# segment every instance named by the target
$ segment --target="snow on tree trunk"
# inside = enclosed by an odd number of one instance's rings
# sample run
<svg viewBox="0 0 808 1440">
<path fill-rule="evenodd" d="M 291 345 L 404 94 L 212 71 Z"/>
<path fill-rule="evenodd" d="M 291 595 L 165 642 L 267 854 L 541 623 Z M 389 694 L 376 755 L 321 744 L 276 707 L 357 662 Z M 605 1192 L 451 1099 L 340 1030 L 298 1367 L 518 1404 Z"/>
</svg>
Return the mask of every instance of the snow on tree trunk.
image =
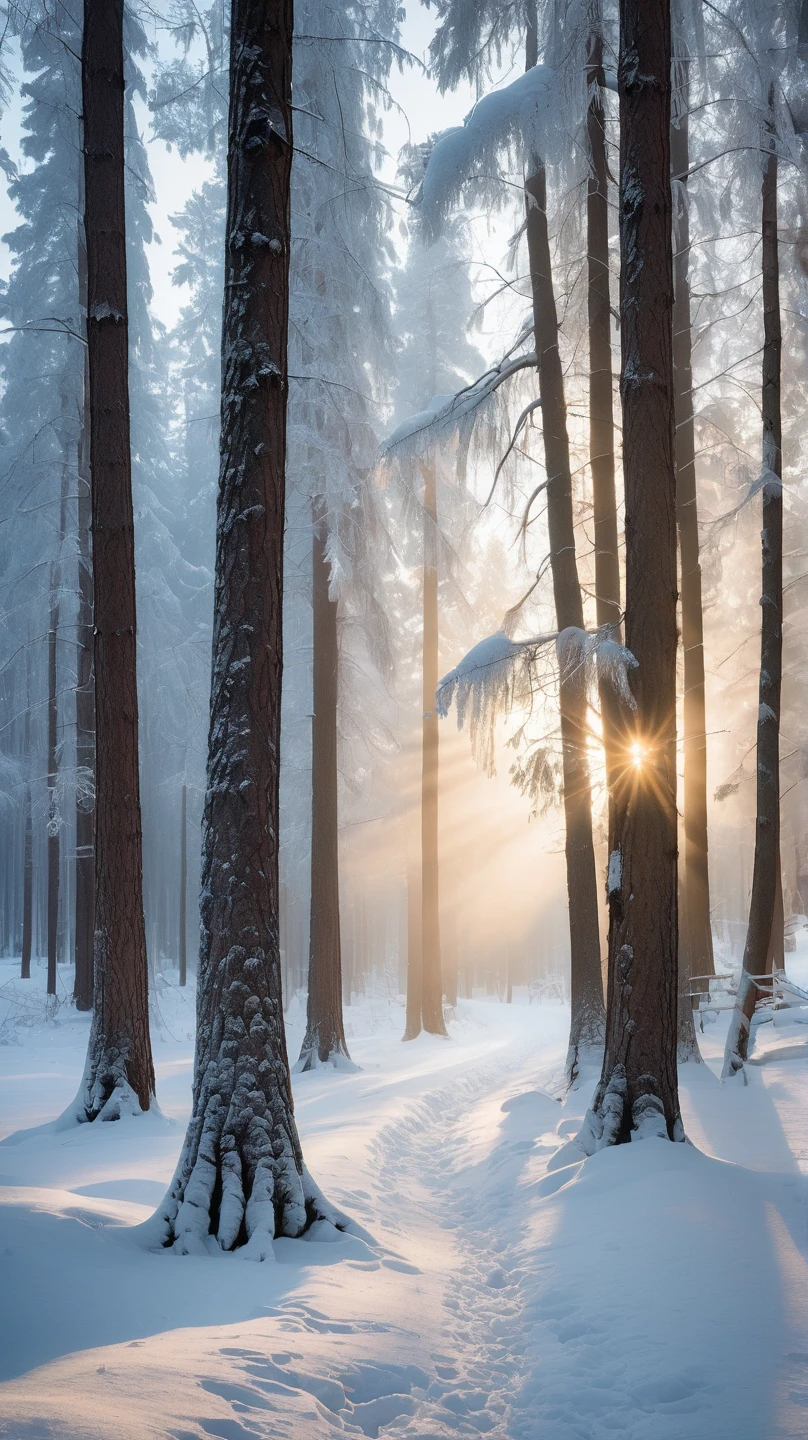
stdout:
<svg viewBox="0 0 808 1440">
<path fill-rule="evenodd" d="M 421 895 L 420 874 L 416 870 L 413 853 L 415 846 L 408 840 L 406 884 L 407 906 L 407 952 L 406 1011 L 404 1040 L 415 1039 L 421 1030 Z M 405 824 L 409 827 L 412 823 L 409 817 L 405 817 Z"/>
<path fill-rule="evenodd" d="M 773 928 L 778 915 L 777 899 L 780 863 L 779 733 L 782 666 L 782 623 L 783 619 L 782 546 L 783 522 L 781 408 L 780 404 L 781 334 L 777 224 L 777 196 L 778 168 L 775 131 L 771 119 L 766 128 L 762 192 L 762 287 L 764 330 L 762 374 L 762 535 L 761 652 L 757 730 L 757 806 L 754 863 L 749 922 L 737 998 L 726 1041 L 723 1074 L 726 1078 L 742 1069 L 748 1053 L 749 1032 L 756 1002 L 761 992 L 754 978 L 771 973 Z M 774 98 L 770 93 L 770 118 Z"/>
<path fill-rule="evenodd" d="M 279 934 L 278 811 L 280 740 L 290 224 L 292 0 L 233 0 L 231 16 L 228 182 L 222 351 L 221 456 L 217 522 L 212 683 L 207 782 L 203 827 L 202 902 L 193 1105 L 185 1143 L 169 1193 L 158 1215 L 162 1241 L 184 1254 L 242 1247 L 255 1259 L 271 1258 L 274 1235 L 298 1236 L 324 1208 L 305 1172 L 294 1116 L 283 1019 Z"/>
<path fill-rule="evenodd" d="M 689 165 L 688 107 L 689 103 L 688 60 L 679 58 L 675 65 L 677 111 L 671 133 L 671 160 L 674 179 L 674 286 L 673 343 L 676 431 L 677 520 L 680 552 L 682 639 L 684 679 L 683 722 L 684 773 L 684 866 L 680 866 L 679 967 L 679 1059 L 700 1059 L 692 1015 L 691 976 L 704 977 L 715 974 L 710 913 L 707 814 L 707 757 L 702 597 L 695 456 L 691 331 L 689 206 L 686 177 Z"/>
<path fill-rule="evenodd" d="M 435 461 L 431 459 L 422 463 L 424 487 L 423 647 L 423 701 L 421 818 L 421 1020 L 424 1030 L 432 1034 L 445 1035 L 440 945 L 438 811 L 439 803 L 439 718 L 435 698 L 439 682 L 438 573 L 438 527 Z"/>
<path fill-rule="evenodd" d="M 559 699 L 562 743 L 566 857 L 571 959 L 571 1021 L 566 1073 L 571 1084 L 576 1080 L 584 1053 L 598 1051 L 603 1042 L 604 1010 L 600 954 L 597 885 L 592 828 L 590 779 L 587 751 L 587 693 L 581 667 L 574 658 L 567 666 L 560 655 Z M 546 212 L 546 177 L 543 163 L 536 161 L 526 182 L 527 236 L 542 411 L 542 429 L 547 479 L 548 523 L 554 596 L 559 632 L 569 627 L 583 630 L 583 609 L 576 561 L 572 487 L 564 389 Z"/>
<path fill-rule="evenodd" d="M 94 825 L 95 705 L 93 665 L 93 583 L 91 549 L 92 502 L 89 447 L 90 443 L 89 378 L 85 346 L 82 422 L 77 446 L 78 592 L 77 641 L 78 649 L 75 697 L 77 786 L 76 793 L 75 930 L 75 963 L 74 1000 L 78 1010 L 91 1010 L 93 1001 L 93 964 L 95 889 Z M 86 314 L 87 294 L 87 256 L 83 233 L 80 237 L 78 256 L 79 295 L 81 309 Z"/>
<path fill-rule="evenodd" d="M 124 200 L 124 151 L 123 0 L 85 0 L 82 62 L 85 174 L 85 228 L 88 272 L 87 313 L 94 560 L 94 646 L 97 764 L 95 961 L 94 1010 L 86 1067 L 76 1109 L 77 1119 L 118 1118 L 121 1113 L 148 1110 L 155 1090 L 148 1020 L 148 977 L 142 893 L 142 853 L 139 787 L 134 544 L 129 427 L 127 293 Z"/>
<path fill-rule="evenodd" d="M 672 327 L 673 284 L 670 164 L 670 0 L 621 0 L 619 84 L 621 129 L 620 198 L 623 446 L 626 513 L 626 643 L 639 664 L 631 679 L 637 707 L 632 714 L 633 732 L 627 730 L 624 776 L 615 793 L 615 849 L 610 862 L 609 970 L 605 1053 L 602 1076 L 579 1139 L 586 1150 L 650 1135 L 683 1139 L 677 1088 L 677 880 L 676 711 L 677 590 Z"/>
<path fill-rule="evenodd" d="M 337 722 L 338 684 L 338 604 L 329 594 L 330 571 L 326 551 L 327 533 L 320 506 L 315 502 L 312 542 L 313 677 L 310 948 L 306 1031 L 297 1068 L 304 1071 L 329 1062 L 336 1063 L 349 1057 L 343 1024 L 339 885 Z"/>
</svg>

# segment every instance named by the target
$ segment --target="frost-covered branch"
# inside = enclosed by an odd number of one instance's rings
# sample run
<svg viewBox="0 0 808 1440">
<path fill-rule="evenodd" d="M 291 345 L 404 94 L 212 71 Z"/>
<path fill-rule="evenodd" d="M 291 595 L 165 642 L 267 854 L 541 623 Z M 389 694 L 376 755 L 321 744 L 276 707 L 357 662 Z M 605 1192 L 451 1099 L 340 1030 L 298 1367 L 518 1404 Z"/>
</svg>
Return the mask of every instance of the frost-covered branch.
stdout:
<svg viewBox="0 0 808 1440">
<path fill-rule="evenodd" d="M 430 404 L 429 408 L 407 418 L 383 441 L 380 450 L 382 458 L 387 459 L 395 455 L 416 458 L 438 440 L 444 440 L 457 433 L 475 418 L 477 410 L 496 392 L 499 387 L 517 373 L 537 366 L 536 352 L 532 351 L 524 355 L 505 360 L 486 372 L 469 386 L 451 396 L 438 396 Z"/>
<path fill-rule="evenodd" d="M 628 680 L 628 672 L 638 664 L 631 652 L 611 637 L 616 626 L 608 624 L 591 633 L 575 626 L 519 640 L 511 639 L 503 629 L 479 642 L 463 658 L 441 681 L 436 692 L 436 710 L 445 719 L 454 702 L 456 708 L 458 729 L 462 729 L 468 716 L 473 752 L 488 774 L 494 772 L 494 730 L 497 717 L 509 714 L 515 705 L 529 701 L 536 685 L 538 656 L 554 642 L 559 670 L 566 680 L 573 679 L 583 687 L 594 692 L 597 682 L 607 681 L 627 708 L 634 709 L 636 705 Z"/>
</svg>

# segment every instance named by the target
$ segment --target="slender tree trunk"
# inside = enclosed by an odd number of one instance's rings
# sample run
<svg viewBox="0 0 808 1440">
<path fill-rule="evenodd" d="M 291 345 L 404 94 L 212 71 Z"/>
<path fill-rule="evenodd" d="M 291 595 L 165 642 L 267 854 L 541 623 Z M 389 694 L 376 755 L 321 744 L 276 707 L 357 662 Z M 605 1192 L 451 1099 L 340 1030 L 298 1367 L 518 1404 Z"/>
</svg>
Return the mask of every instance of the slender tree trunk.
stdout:
<svg viewBox="0 0 808 1440">
<path fill-rule="evenodd" d="M 96 843 L 95 978 L 93 1019 L 78 1117 L 114 1119 L 125 1111 L 148 1110 L 154 1093 L 154 1074 L 149 1033 L 148 978 L 142 891 L 142 849 L 139 786 L 134 539 L 129 426 L 127 291 L 124 196 L 124 147 L 123 0 L 85 0 L 82 60 L 85 173 L 85 229 L 88 273 L 87 308 L 92 499 L 97 765 Z"/>
<path fill-rule="evenodd" d="M 727 1077 L 742 1069 L 747 1057 L 750 1025 L 760 990 L 754 977 L 770 974 L 775 953 L 772 941 L 776 925 L 782 938 L 782 893 L 780 875 L 780 807 L 779 740 L 782 657 L 783 593 L 782 582 L 782 539 L 783 525 L 781 404 L 780 400 L 781 334 L 777 224 L 778 163 L 772 118 L 773 96 L 770 92 L 770 117 L 765 134 L 765 154 L 762 187 L 762 287 L 764 330 L 762 377 L 762 469 L 764 475 L 762 515 L 761 657 L 757 730 L 757 806 L 754 864 L 748 928 L 738 993 L 725 1047 L 723 1075 Z"/>
<path fill-rule="evenodd" d="M 76 759 L 78 778 L 75 821 L 76 827 L 75 964 L 74 999 L 78 1011 L 91 1010 L 93 1002 L 93 965 L 95 893 L 94 817 L 95 803 L 95 703 L 93 661 L 93 585 L 91 547 L 92 504 L 90 463 L 90 395 L 87 351 L 85 347 L 83 417 L 78 446 L 78 595 L 76 713 Z M 87 288 L 87 255 L 82 234 L 78 258 L 80 301 L 82 309 L 86 314 Z"/>
<path fill-rule="evenodd" d="M 440 945 L 438 816 L 439 794 L 439 719 L 434 703 L 439 679 L 438 586 L 437 552 L 438 548 L 436 473 L 434 462 L 430 460 L 422 465 L 424 486 L 423 653 L 423 699 L 421 829 L 422 874 L 421 879 L 422 917 L 421 932 L 421 996 L 422 1026 L 427 1033 L 446 1035 L 442 1001 L 441 949 Z"/>
<path fill-rule="evenodd" d="M 422 972 L 421 955 L 421 921 L 422 917 L 420 876 L 416 871 L 414 865 L 409 863 L 407 873 L 407 972 L 406 1015 L 404 1040 L 414 1039 L 421 1031 L 421 976 Z"/>
<path fill-rule="evenodd" d="M 570 1083 L 576 1082 L 582 1060 L 602 1046 L 604 1021 L 596 875 L 592 827 L 590 779 L 587 752 L 587 696 L 580 663 L 580 646 L 559 647 L 560 679 L 559 691 L 564 794 L 565 834 L 571 961 L 571 1023 L 566 1072 Z M 527 235 L 542 410 L 542 426 L 547 479 L 548 523 L 554 596 L 559 632 L 572 627 L 583 629 L 583 608 L 576 561 L 572 489 L 566 409 L 546 211 L 546 177 L 544 165 L 536 160 L 525 186 L 527 209 Z"/>
<path fill-rule="evenodd" d="M 677 521 L 680 547 L 682 640 L 684 672 L 683 732 L 684 750 L 684 866 L 680 868 L 679 985 L 679 1059 L 700 1059 L 692 1017 L 690 976 L 707 977 L 715 974 L 710 909 L 707 815 L 707 758 L 701 567 L 699 557 L 698 508 L 696 480 L 689 269 L 690 248 L 687 173 L 689 165 L 688 107 L 689 101 L 688 60 L 678 60 L 676 66 L 679 113 L 671 131 L 671 157 L 674 186 L 674 284 L 673 347 L 676 408 Z"/>
<path fill-rule="evenodd" d="M 51 567 L 50 578 L 50 606 L 48 636 L 47 772 L 48 805 L 47 834 L 47 995 L 56 996 L 57 961 L 59 946 L 58 924 L 61 869 L 60 840 L 61 818 L 59 812 L 57 792 L 58 770 L 58 728 L 57 653 L 61 581 L 61 559 L 66 529 L 66 466 L 60 483 L 60 515 L 57 558 Z"/>
<path fill-rule="evenodd" d="M 590 459 L 593 492 L 595 555 L 596 611 L 598 625 L 619 626 L 621 618 L 620 578 L 615 480 L 610 280 L 609 275 L 608 177 L 603 95 L 605 87 L 602 35 L 594 32 L 590 42 L 588 73 L 590 99 L 587 114 L 587 131 L 590 160 L 590 171 L 587 188 L 588 320 L 589 343 Z M 613 767 L 614 759 L 606 745 L 606 762 Z"/>
<path fill-rule="evenodd" d="M 615 849 L 610 866 L 609 966 L 606 1041 L 602 1076 L 580 1138 L 586 1150 L 650 1135 L 683 1139 L 677 1089 L 677 924 L 676 687 L 677 618 L 676 491 L 672 338 L 673 277 L 670 165 L 671 41 L 669 0 L 620 0 L 619 86 L 621 130 L 620 222 L 623 445 L 626 516 L 626 642 L 639 664 L 631 680 L 637 707 L 625 729 L 626 765 L 615 794 Z"/>
<path fill-rule="evenodd" d="M 338 605 L 329 595 L 330 569 L 326 553 L 327 533 L 320 505 L 315 504 L 312 542 L 313 675 L 311 882 L 309 973 L 306 1029 L 297 1068 L 304 1071 L 349 1055 L 343 1024 L 339 881 L 337 726 L 338 683 Z"/>
<path fill-rule="evenodd" d="M 188 884 L 187 871 L 187 783 L 183 780 L 181 795 L 180 841 L 179 913 L 179 986 L 184 987 L 187 982 L 187 888 Z"/>
<path fill-rule="evenodd" d="M 31 772 L 30 739 L 30 682 L 29 677 L 30 663 L 26 657 L 27 668 L 26 707 L 24 725 L 24 748 L 27 773 L 24 798 L 23 882 L 22 946 L 21 951 L 21 979 L 30 979 L 32 940 L 33 896 L 33 843 L 30 770 Z"/>
<path fill-rule="evenodd" d="M 193 1106 L 185 1144 L 162 1214 L 164 1242 L 187 1254 L 242 1247 L 256 1259 L 271 1258 L 273 1235 L 297 1236 L 323 1212 L 323 1201 L 305 1172 L 294 1115 L 283 1019 L 279 929 L 278 846 L 290 225 L 292 0 L 232 0 L 220 482 L 218 499 L 211 710 L 203 841 L 201 929 Z"/>
</svg>

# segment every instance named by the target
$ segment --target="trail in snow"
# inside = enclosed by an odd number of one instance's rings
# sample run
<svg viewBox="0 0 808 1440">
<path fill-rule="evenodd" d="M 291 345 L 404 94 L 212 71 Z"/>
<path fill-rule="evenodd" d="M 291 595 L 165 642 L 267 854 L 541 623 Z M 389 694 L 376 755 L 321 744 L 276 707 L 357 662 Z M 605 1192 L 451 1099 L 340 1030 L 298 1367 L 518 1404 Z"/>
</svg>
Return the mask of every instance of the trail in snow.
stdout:
<svg viewBox="0 0 808 1440">
<path fill-rule="evenodd" d="M 0 1150 L 0 1297 L 7 1340 L 0 1351 L 0 1435 L 16 1440 L 144 1440 L 148 1437 L 315 1440 L 334 1435 L 440 1440 L 484 1434 L 513 1440 L 794 1440 L 808 1432 L 808 1181 L 808 1031 L 795 1011 L 759 1039 L 748 1087 L 717 1084 L 722 1038 L 715 1026 L 703 1038 L 708 1064 L 682 1071 L 682 1094 L 688 1130 L 699 1148 L 649 1140 L 555 1170 L 548 1166 L 587 1108 L 593 1075 L 561 1105 L 556 1097 L 565 1054 L 566 1016 L 561 1007 L 470 1002 L 460 1005 L 449 1042 L 427 1037 L 401 1045 L 401 1005 L 378 997 L 352 1009 L 350 1047 L 363 1069 L 352 1075 L 317 1072 L 295 1078 L 296 1105 L 307 1159 L 318 1182 L 365 1230 L 332 1243 L 278 1241 L 275 1265 L 150 1254 L 134 1246 L 129 1226 L 147 1217 L 171 1173 L 187 1113 L 192 1042 L 184 1026 L 189 998 L 165 993 L 163 1039 L 156 1044 L 159 1090 L 168 1116 L 58 1134 L 40 1130 Z M 86 1032 L 72 1015 L 64 1026 L 20 1031 L 21 1045 L 0 1049 L 0 1113 L 8 1130 L 56 1115 L 80 1069 Z M 289 1014 L 292 1050 L 303 1021 L 299 1004 Z"/>
</svg>

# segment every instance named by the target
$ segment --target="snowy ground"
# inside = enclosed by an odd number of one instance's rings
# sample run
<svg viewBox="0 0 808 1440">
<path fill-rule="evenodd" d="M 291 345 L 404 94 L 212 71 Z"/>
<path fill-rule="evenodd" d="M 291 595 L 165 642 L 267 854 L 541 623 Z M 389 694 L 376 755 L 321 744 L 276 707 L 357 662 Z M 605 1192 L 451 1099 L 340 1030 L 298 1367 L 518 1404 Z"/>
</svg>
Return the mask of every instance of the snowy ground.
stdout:
<svg viewBox="0 0 808 1440">
<path fill-rule="evenodd" d="M 0 1435 L 18 1440 L 142 1440 L 146 1437 L 315 1440 L 336 1434 L 421 1439 L 482 1435 L 540 1440 L 771 1440 L 808 1434 L 808 1028 L 804 1011 L 760 1031 L 748 1084 L 717 1082 L 723 1025 L 707 1026 L 704 1066 L 686 1066 L 681 1089 L 691 1147 L 652 1140 L 602 1153 L 583 1165 L 553 1170 L 552 1157 L 578 1125 L 591 1089 L 585 1085 L 562 1106 L 555 1097 L 564 1057 L 567 1015 L 562 1006 L 461 1002 L 449 1039 L 399 1043 L 404 1013 L 396 1000 L 367 1000 L 349 1011 L 350 1046 L 362 1070 L 295 1076 L 295 1100 L 307 1161 L 317 1181 L 368 1233 L 332 1243 L 278 1241 L 275 1265 L 148 1253 L 130 1229 L 147 1218 L 173 1172 L 189 1104 L 193 1023 L 192 994 L 167 987 L 158 999 L 163 1020 L 154 1042 L 162 1116 L 16 1138 L 14 1132 L 53 1120 L 76 1092 L 89 1022 L 64 1006 L 49 1025 L 38 1001 L 29 1006 L 33 1025 L 15 1025 L 13 965 L 0 967 L 0 1039 L 0 1111 L 0 1249 Z M 300 1045 L 303 1012 L 295 1005 L 289 1019 L 290 1054 Z M 798 981 L 808 973 L 808 948 L 792 970 Z"/>
</svg>

